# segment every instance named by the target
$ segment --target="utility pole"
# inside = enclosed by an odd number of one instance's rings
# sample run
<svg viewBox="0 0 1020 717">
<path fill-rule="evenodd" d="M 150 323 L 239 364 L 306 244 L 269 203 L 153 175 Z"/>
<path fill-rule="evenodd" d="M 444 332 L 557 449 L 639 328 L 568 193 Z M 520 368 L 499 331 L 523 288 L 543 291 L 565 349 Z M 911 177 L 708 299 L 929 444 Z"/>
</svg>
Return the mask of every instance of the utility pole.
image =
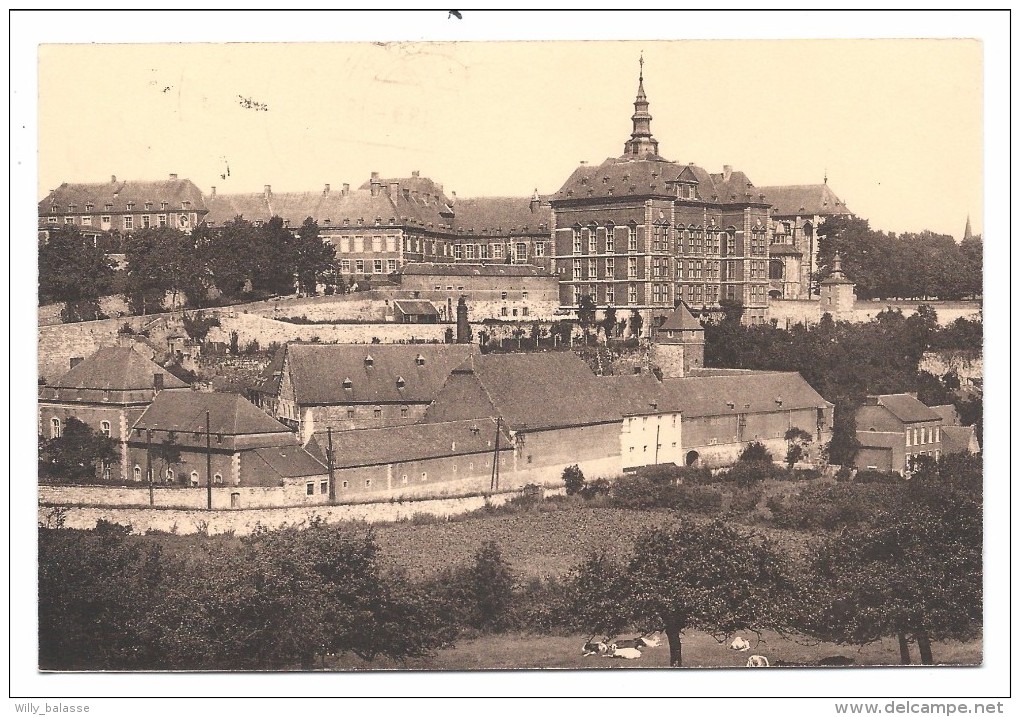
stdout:
<svg viewBox="0 0 1020 717">
<path fill-rule="evenodd" d="M 329 483 L 329 502 L 331 505 L 336 503 L 336 492 L 335 485 L 334 464 L 333 449 L 331 431 L 331 427 L 327 427 L 327 463 Z"/>
<path fill-rule="evenodd" d="M 656 437 L 655 456 L 654 458 L 656 466 L 658 464 L 658 460 L 660 440 L 660 435 L 661 423 L 657 422 L 656 431 Z"/>
<path fill-rule="evenodd" d="M 152 468 L 151 453 L 151 443 L 152 433 L 151 429 L 146 429 L 146 446 L 147 450 L 146 459 L 146 469 L 149 487 L 149 494 L 150 506 L 154 506 L 154 492 Z"/>
<path fill-rule="evenodd" d="M 210 420 L 210 412 L 206 410 L 206 449 L 207 477 L 207 508 L 212 511 L 212 481 L 211 458 L 211 443 Z"/>
</svg>

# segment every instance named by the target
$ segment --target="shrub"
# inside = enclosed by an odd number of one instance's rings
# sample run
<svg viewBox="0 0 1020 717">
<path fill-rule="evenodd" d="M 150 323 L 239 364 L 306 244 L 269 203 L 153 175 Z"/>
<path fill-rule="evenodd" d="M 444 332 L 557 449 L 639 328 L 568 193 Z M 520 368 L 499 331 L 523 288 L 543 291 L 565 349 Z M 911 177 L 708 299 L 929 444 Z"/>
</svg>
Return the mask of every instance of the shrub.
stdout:
<svg viewBox="0 0 1020 717">
<path fill-rule="evenodd" d="M 722 480 L 735 483 L 739 488 L 744 488 L 764 482 L 766 479 L 781 480 L 785 479 L 788 475 L 786 471 L 770 462 L 758 461 L 751 462 L 742 460 L 734 464 L 730 469 L 719 475 Z"/>
<path fill-rule="evenodd" d="M 764 494 L 764 489 L 759 485 L 755 485 L 744 488 L 739 488 L 733 491 L 730 496 L 729 511 L 736 513 L 747 513 L 753 511 L 761 500 Z"/>
<path fill-rule="evenodd" d="M 567 495 L 574 495 L 580 493 L 584 487 L 585 479 L 584 474 L 577 464 L 575 464 L 564 469 L 562 474 L 562 478 L 566 487 L 566 491 Z"/>
<path fill-rule="evenodd" d="M 836 472 L 834 478 L 837 483 L 849 482 L 853 476 L 853 472 L 851 468 L 847 466 L 840 466 Z"/>
<path fill-rule="evenodd" d="M 896 473 L 873 470 L 861 470 L 857 474 L 853 482 L 864 484 L 872 483 L 889 484 L 897 484 L 903 481 L 903 477 Z"/>
<path fill-rule="evenodd" d="M 903 491 L 902 486 L 880 485 L 859 485 L 851 483 L 836 484 L 810 484 L 796 494 L 783 497 L 773 496 L 766 503 L 773 516 L 773 526 L 781 528 L 810 529 L 822 529 L 831 530 L 864 523 L 891 507 L 899 498 Z"/>
<path fill-rule="evenodd" d="M 675 494 L 675 499 L 671 507 L 709 515 L 718 514 L 723 508 L 723 492 L 718 488 L 700 485 L 691 486 L 678 486 L 674 488 Z"/>
<path fill-rule="evenodd" d="M 608 496 L 611 491 L 611 482 L 607 479 L 601 477 L 583 485 L 578 494 L 586 500 L 590 500 L 599 496 Z"/>
<path fill-rule="evenodd" d="M 765 446 L 760 441 L 755 441 L 746 446 L 740 454 L 738 460 L 742 462 L 772 462 L 773 458 L 771 454 Z"/>
</svg>

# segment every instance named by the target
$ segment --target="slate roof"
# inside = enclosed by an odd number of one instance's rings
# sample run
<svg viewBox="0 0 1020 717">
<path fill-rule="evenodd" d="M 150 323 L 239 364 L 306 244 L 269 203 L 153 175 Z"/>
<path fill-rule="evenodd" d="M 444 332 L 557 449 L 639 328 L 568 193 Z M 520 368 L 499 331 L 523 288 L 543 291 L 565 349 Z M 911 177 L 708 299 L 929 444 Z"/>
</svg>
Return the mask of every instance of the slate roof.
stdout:
<svg viewBox="0 0 1020 717">
<path fill-rule="evenodd" d="M 473 357 L 456 369 L 456 374 L 474 374 L 503 420 L 514 430 L 535 430 L 620 421 L 622 414 L 617 394 L 591 372 L 586 363 L 571 352 L 548 352 L 544 353 L 495 354 Z"/>
<path fill-rule="evenodd" d="M 955 426 L 960 424 L 959 416 L 956 407 L 952 404 L 948 404 L 944 405 L 930 406 L 931 410 L 939 414 L 943 421 L 943 427 L 948 426 Z"/>
<path fill-rule="evenodd" d="M 154 374 L 162 374 L 165 388 L 187 388 L 187 384 L 132 348 L 119 347 L 102 347 L 48 386 L 54 388 L 94 389 L 123 391 L 153 389 Z"/>
<path fill-rule="evenodd" d="M 474 235 L 490 236 L 495 235 L 534 234 L 548 235 L 553 215 L 549 204 L 540 200 L 533 204 L 531 197 L 478 197 L 476 198 L 458 198 L 453 207 L 455 213 L 454 228 L 459 231 L 473 231 Z"/>
<path fill-rule="evenodd" d="M 499 263 L 483 264 L 456 262 L 458 263 L 435 263 L 416 262 L 406 264 L 400 271 L 401 275 L 414 276 L 481 276 L 504 277 L 518 277 L 551 276 L 542 267 L 524 264 L 505 264 Z"/>
<path fill-rule="evenodd" d="M 703 331 L 704 327 L 690 312 L 682 302 L 658 329 L 658 331 L 669 330 L 694 330 Z"/>
<path fill-rule="evenodd" d="M 732 203 L 761 203 L 759 196 L 761 190 L 755 187 L 743 172 L 733 171 L 727 179 L 723 174 L 710 174 L 704 169 L 693 164 L 685 165 L 654 157 L 634 158 L 626 155 L 618 158 L 609 158 L 599 165 L 580 165 L 560 188 L 550 199 L 554 201 L 600 198 L 653 196 L 675 198 L 676 194 L 672 183 L 682 177 L 696 181 L 696 198 L 701 201 L 721 204 Z"/>
<path fill-rule="evenodd" d="M 332 437 L 336 468 L 342 468 L 426 460 L 452 456 L 494 452 L 495 445 L 496 423 L 491 417 L 448 422 L 415 424 L 383 428 L 333 432 Z M 325 432 L 316 432 L 306 446 L 309 452 L 324 460 L 328 440 Z M 513 450 L 513 445 L 505 426 L 501 428 L 500 450 Z"/>
<path fill-rule="evenodd" d="M 208 198 L 207 203 L 210 210 L 206 220 L 219 226 L 239 215 L 250 221 L 267 221 L 276 215 L 287 221 L 290 228 L 296 229 L 309 217 L 315 219 L 321 229 L 345 228 L 343 221 L 347 219 L 349 228 L 362 230 L 375 226 L 376 220 L 382 225 L 413 225 L 437 228 L 451 224 L 452 216 L 444 198 L 404 195 L 401 190 L 392 198 L 388 192 L 388 187 L 384 185 L 374 197 L 369 189 L 351 190 L 346 195 L 341 191 L 319 192 L 217 194 Z M 360 218 L 364 223 L 359 227 L 357 222 Z"/>
<path fill-rule="evenodd" d="M 479 352 L 477 346 L 466 344 L 456 345 L 414 344 L 289 344 L 287 348 L 286 369 L 289 373 L 297 403 L 303 405 L 366 403 L 426 403 L 432 401 L 453 369 L 470 356 Z M 343 382 L 350 379 L 350 388 L 344 388 Z M 403 379 L 403 386 L 398 385 L 398 379 Z M 419 366 L 418 357 L 425 360 Z M 371 356 L 371 365 L 365 360 Z"/>
<path fill-rule="evenodd" d="M 110 211 L 121 213 L 128 212 L 127 203 L 134 203 L 133 212 L 145 212 L 145 203 L 149 201 L 153 205 L 150 211 L 159 212 L 161 202 L 168 202 L 167 211 L 182 211 L 182 201 L 191 202 L 188 211 L 203 212 L 206 208 L 201 191 L 194 183 L 187 179 L 170 179 L 155 181 L 113 181 L 105 183 L 63 183 L 38 203 L 39 215 L 50 215 L 53 204 L 57 204 L 57 213 L 86 214 L 101 214 Z M 86 211 L 84 206 L 89 203 L 95 205 L 91 211 Z M 77 206 L 72 213 L 67 207 L 72 204 Z M 113 210 L 106 210 L 106 204 L 113 204 Z"/>
<path fill-rule="evenodd" d="M 902 422 L 906 423 L 936 421 L 941 419 L 940 414 L 930 408 L 910 394 L 887 394 L 889 395 L 868 396 L 869 401 L 876 398 L 879 406 L 883 406 Z"/>
<path fill-rule="evenodd" d="M 282 447 L 259 448 L 241 452 L 241 467 L 240 472 L 242 476 L 273 474 L 282 478 L 296 478 L 308 476 L 328 475 L 327 467 L 301 446 L 295 444 Z"/>
<path fill-rule="evenodd" d="M 160 392 L 132 428 L 205 434 L 206 428 L 206 412 L 210 412 L 210 433 L 226 436 L 235 436 L 278 433 L 291 433 L 290 429 L 269 416 L 239 395 L 228 393 L 217 393 L 178 389 Z"/>
<path fill-rule="evenodd" d="M 769 249 L 769 255 L 774 256 L 788 255 L 795 256 L 802 256 L 803 252 L 795 246 L 782 243 L 770 244 Z"/>
<path fill-rule="evenodd" d="M 954 453 L 965 453 L 978 450 L 979 448 L 976 437 L 975 426 L 946 425 L 941 428 L 941 434 L 942 450 L 943 454 Z"/>
<path fill-rule="evenodd" d="M 826 408 L 832 406 L 796 372 L 776 372 L 756 371 L 748 373 L 663 379 L 662 405 L 681 412 L 685 418 L 792 410 L 807 408 Z"/>
<path fill-rule="evenodd" d="M 847 215 L 851 214 L 845 203 L 832 191 L 828 184 L 767 186 L 755 190 L 765 194 L 765 201 L 773 206 L 772 217 L 801 216 L 814 216 Z"/>
<path fill-rule="evenodd" d="M 431 302 L 423 300 L 394 300 L 394 308 L 405 315 L 434 315 L 438 316 L 438 312 Z"/>
<path fill-rule="evenodd" d="M 663 405 L 662 384 L 652 373 L 597 377 L 601 389 L 615 398 L 617 409 L 621 416 L 650 414 L 660 411 L 669 411 L 670 407 Z"/>
</svg>

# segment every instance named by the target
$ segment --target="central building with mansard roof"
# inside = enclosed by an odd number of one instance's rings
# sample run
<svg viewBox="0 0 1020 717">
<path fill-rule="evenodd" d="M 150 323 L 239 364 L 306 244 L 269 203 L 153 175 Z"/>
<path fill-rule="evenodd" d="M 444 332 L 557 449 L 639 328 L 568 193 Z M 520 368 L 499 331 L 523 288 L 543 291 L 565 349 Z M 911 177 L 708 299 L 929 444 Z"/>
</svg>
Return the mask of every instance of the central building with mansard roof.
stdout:
<svg viewBox="0 0 1020 717">
<path fill-rule="evenodd" d="M 743 302 L 745 323 L 763 323 L 768 299 L 769 202 L 745 174 L 725 165 L 721 174 L 712 174 L 693 164 L 682 164 L 662 158 L 650 128 L 651 118 L 641 72 L 632 120 L 633 130 L 622 155 L 595 165 L 581 164 L 549 200 L 554 213 L 554 269 L 560 279 L 560 306 L 575 309 L 584 294 L 593 297 L 599 309 L 639 310 L 649 326 L 670 314 L 681 299 L 696 314 L 717 310 L 721 299 Z"/>
</svg>

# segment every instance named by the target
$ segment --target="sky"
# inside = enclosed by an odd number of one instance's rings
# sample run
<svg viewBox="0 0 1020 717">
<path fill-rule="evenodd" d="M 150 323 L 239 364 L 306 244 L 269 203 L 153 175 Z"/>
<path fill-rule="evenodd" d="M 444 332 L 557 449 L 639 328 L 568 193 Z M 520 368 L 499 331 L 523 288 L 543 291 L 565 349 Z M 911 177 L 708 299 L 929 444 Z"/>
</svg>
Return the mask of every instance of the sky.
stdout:
<svg viewBox="0 0 1020 717">
<path fill-rule="evenodd" d="M 879 229 L 901 233 L 928 229 L 960 238 L 968 214 L 975 234 L 982 232 L 982 43 L 977 40 L 894 40 L 411 42 L 47 45 L 39 47 L 38 199 L 62 182 L 156 179 L 175 173 L 193 180 L 203 191 L 234 192 L 320 190 L 324 184 L 360 186 L 376 170 L 384 177 L 407 176 L 417 169 L 460 197 L 555 193 L 577 165 L 620 155 L 628 136 L 641 54 L 654 133 L 666 158 L 720 172 L 725 163 L 745 172 L 757 186 L 828 183 L 850 208 Z"/>
</svg>

